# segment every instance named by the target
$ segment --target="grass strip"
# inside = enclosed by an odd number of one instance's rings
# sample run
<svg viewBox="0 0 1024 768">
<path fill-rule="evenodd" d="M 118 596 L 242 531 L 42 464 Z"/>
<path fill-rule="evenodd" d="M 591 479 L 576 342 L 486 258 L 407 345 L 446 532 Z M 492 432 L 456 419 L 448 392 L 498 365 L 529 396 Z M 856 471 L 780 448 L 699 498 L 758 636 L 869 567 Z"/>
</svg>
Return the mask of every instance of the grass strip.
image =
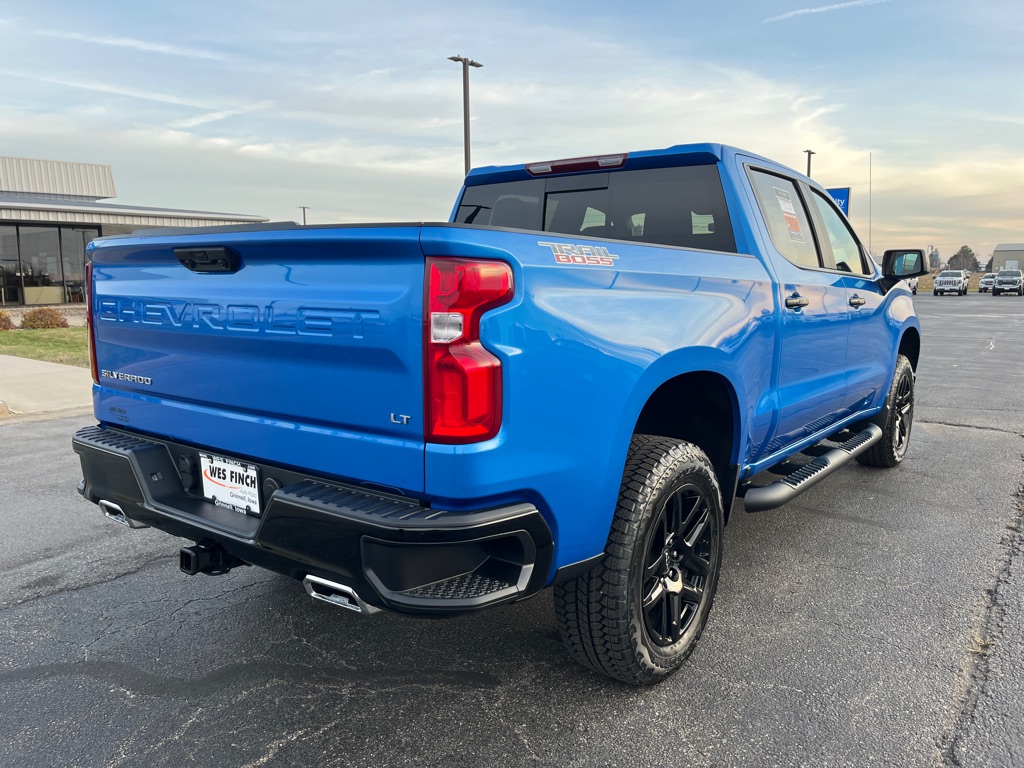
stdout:
<svg viewBox="0 0 1024 768">
<path fill-rule="evenodd" d="M 8 355 L 89 368 L 89 362 L 87 329 L 83 327 L 71 327 L 71 328 L 0 331 L 0 355 Z"/>
</svg>

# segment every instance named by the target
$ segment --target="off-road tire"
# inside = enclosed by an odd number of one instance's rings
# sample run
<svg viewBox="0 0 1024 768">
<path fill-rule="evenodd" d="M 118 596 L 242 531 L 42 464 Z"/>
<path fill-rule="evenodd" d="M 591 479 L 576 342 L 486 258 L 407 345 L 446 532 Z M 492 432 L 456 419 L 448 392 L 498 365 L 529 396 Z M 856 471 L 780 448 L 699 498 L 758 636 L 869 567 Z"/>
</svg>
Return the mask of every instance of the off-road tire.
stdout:
<svg viewBox="0 0 1024 768">
<path fill-rule="evenodd" d="M 633 686 L 658 683 L 680 667 L 692 651 L 705 626 L 714 599 L 722 558 L 723 513 L 721 495 L 712 465 L 702 450 L 691 444 L 659 436 L 635 435 L 632 440 L 604 558 L 589 572 L 554 587 L 554 606 L 560 634 L 571 655 L 586 667 Z"/>
<path fill-rule="evenodd" d="M 909 359 L 901 354 L 897 359 L 892 382 L 880 420 L 876 422 L 883 431 L 882 439 L 856 458 L 861 465 L 888 468 L 895 467 L 903 461 L 907 452 L 913 420 L 915 375 Z"/>
</svg>

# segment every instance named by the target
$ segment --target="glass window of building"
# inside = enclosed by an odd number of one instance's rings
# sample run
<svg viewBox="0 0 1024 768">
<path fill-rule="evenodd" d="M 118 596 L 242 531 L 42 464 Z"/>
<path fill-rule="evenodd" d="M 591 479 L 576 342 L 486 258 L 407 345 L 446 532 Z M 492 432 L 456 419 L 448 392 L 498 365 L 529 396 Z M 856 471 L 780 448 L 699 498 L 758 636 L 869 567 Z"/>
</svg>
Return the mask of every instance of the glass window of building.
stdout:
<svg viewBox="0 0 1024 768">
<path fill-rule="evenodd" d="M 61 247 L 63 263 L 64 293 L 63 300 L 67 303 L 77 303 L 84 302 L 84 279 L 85 249 L 89 242 L 98 236 L 98 230 L 94 229 L 62 228 L 60 232 L 61 236 Z"/>
<path fill-rule="evenodd" d="M 18 255 L 17 228 L 13 226 L 0 226 L 0 305 L 15 304 L 22 304 L 19 260 Z"/>
<path fill-rule="evenodd" d="M 63 276 L 60 255 L 60 240 L 58 227 L 19 227 L 19 239 L 25 305 L 42 304 L 63 304 Z"/>
</svg>

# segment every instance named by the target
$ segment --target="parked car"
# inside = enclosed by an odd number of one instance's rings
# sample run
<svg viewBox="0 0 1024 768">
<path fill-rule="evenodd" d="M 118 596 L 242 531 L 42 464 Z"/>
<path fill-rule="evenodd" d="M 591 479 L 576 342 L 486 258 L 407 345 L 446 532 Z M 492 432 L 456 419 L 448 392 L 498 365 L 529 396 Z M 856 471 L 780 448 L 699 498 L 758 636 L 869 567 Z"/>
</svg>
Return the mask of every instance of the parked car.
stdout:
<svg viewBox="0 0 1024 768">
<path fill-rule="evenodd" d="M 992 291 L 996 277 L 994 273 L 986 273 L 981 278 L 979 282 L 979 293 L 984 293 Z"/>
<path fill-rule="evenodd" d="M 995 282 L 992 289 L 992 295 L 997 296 L 1003 293 L 1015 293 L 1020 296 L 1024 296 L 1024 273 L 1018 269 L 1009 269 L 1007 270 L 1000 270 L 996 276 Z"/>
<path fill-rule="evenodd" d="M 968 282 L 968 273 L 962 270 L 945 270 L 940 273 L 934 282 L 933 295 L 949 293 L 954 293 L 957 295 L 966 295 Z"/>
</svg>

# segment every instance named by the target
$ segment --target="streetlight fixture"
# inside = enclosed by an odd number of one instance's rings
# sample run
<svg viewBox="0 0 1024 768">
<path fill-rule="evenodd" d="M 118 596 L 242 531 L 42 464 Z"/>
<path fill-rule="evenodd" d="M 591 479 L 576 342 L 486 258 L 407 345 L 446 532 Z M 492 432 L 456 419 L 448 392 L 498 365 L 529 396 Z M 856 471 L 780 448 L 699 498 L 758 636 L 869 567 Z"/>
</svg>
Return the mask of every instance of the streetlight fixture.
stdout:
<svg viewBox="0 0 1024 768">
<path fill-rule="evenodd" d="M 470 148 L 470 118 L 469 95 L 469 67 L 482 68 L 482 64 L 466 57 L 460 55 L 448 57 L 449 60 L 462 64 L 463 80 L 464 134 L 464 142 L 465 174 L 468 175 L 471 169 Z"/>
<path fill-rule="evenodd" d="M 306 211 L 311 207 L 303 205 L 298 206 L 302 211 L 302 220 L 303 226 L 306 226 Z"/>
<path fill-rule="evenodd" d="M 811 175 L 811 156 L 817 153 L 812 150 L 808 149 L 803 151 L 807 154 L 807 170 L 806 174 L 809 179 Z"/>
</svg>

